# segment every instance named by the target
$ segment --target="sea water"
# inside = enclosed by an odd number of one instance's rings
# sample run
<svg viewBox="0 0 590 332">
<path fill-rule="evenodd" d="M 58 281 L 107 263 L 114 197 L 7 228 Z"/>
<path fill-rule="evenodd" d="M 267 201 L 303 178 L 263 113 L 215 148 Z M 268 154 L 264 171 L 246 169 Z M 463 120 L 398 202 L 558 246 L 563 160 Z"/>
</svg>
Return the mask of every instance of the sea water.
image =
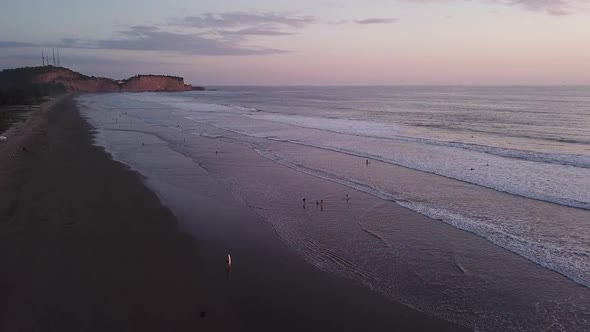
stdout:
<svg viewBox="0 0 590 332">
<path fill-rule="evenodd" d="M 238 143 L 273 162 L 305 174 L 339 183 L 387 202 L 391 201 L 443 223 L 472 233 L 543 267 L 557 272 L 586 287 L 590 287 L 590 88 L 577 87 L 221 87 L 214 91 L 175 93 L 154 93 L 84 96 L 80 98 L 92 123 L 99 128 L 102 141 L 121 160 L 140 170 L 142 165 L 126 160 L 124 144 L 117 144 L 115 132 L 148 132 L 177 150 L 190 154 L 192 150 L 181 147 L 192 136 L 207 137 L 215 140 Z M 357 231 L 372 234 L 377 240 L 375 244 L 363 243 L 358 252 L 369 265 L 356 264 L 351 277 L 360 276 L 365 284 L 379 288 L 379 281 L 387 281 L 390 276 L 371 267 L 371 255 L 385 255 L 379 259 L 394 260 L 395 252 L 382 251 L 380 244 L 400 245 L 393 233 L 396 223 L 372 223 L 370 218 L 359 216 Z M 315 255 L 313 245 L 300 245 L 331 234 L 305 234 L 293 231 L 298 219 L 287 211 L 267 212 L 263 209 L 259 213 L 280 230 L 279 235 L 308 259 L 328 270 L 342 271 L 322 264 L 322 255 Z M 248 180 L 220 171 L 214 176 L 234 189 L 236 196 L 245 201 L 274 194 L 266 187 L 249 184 Z M 400 299 L 405 303 L 423 308 L 419 299 Z M 332 246 L 346 251 L 347 239 L 343 238 Z M 264 199 L 252 203 L 265 205 Z"/>
</svg>

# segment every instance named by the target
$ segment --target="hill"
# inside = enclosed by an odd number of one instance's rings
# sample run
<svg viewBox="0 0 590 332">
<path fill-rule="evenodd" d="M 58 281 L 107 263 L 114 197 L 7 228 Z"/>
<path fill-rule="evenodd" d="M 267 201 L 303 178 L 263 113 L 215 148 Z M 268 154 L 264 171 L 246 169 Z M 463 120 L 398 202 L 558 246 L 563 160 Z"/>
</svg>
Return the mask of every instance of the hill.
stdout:
<svg viewBox="0 0 590 332">
<path fill-rule="evenodd" d="M 33 82 L 35 77 L 54 71 L 56 67 L 48 66 L 40 67 L 28 67 L 13 69 L 7 69 L 0 72 L 0 105 L 7 104 L 38 104 L 44 96 L 49 96 L 62 93 L 66 91 L 65 85 L 51 83 L 39 84 Z"/>
<path fill-rule="evenodd" d="M 134 92 L 157 91 L 175 91 L 202 90 L 202 88 L 184 84 L 183 77 L 163 75 L 137 75 L 127 79 L 119 81 L 108 78 L 87 76 L 63 67 L 45 66 L 25 67 L 0 71 L 0 104 L 36 104 L 45 96 L 50 96 L 68 91 L 83 92 Z"/>
</svg>

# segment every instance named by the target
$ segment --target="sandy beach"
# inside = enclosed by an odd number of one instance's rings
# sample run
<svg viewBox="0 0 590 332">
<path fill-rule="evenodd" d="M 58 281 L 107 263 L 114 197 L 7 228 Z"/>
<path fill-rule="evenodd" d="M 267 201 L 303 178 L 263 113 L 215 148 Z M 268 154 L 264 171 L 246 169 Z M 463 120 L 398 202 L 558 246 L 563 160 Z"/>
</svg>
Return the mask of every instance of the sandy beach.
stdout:
<svg viewBox="0 0 590 332">
<path fill-rule="evenodd" d="M 234 269 L 245 271 L 226 275 L 224 255 L 229 249 L 212 237 L 196 240 L 178 228 L 176 218 L 145 185 L 140 176 L 121 163 L 111 160 L 104 150 L 92 144 L 92 129 L 79 114 L 72 96 L 58 100 L 32 115 L 7 142 L 0 145 L 0 189 L 3 194 L 0 207 L 0 260 L 3 266 L 0 276 L 0 331 L 87 331 L 278 330 L 347 331 L 370 330 L 461 330 L 457 326 L 388 300 L 355 282 L 320 271 L 287 248 L 271 227 L 232 198 L 231 194 L 211 177 L 203 176 L 200 190 L 193 192 L 190 204 L 199 208 L 197 224 L 210 228 L 201 233 L 222 235 L 239 250 Z"/>
<path fill-rule="evenodd" d="M 179 330 L 212 329 L 211 320 L 201 319 L 200 314 L 211 302 L 199 281 L 201 273 L 199 251 L 195 242 L 177 229 L 174 217 L 142 183 L 141 179 L 121 164 L 111 161 L 101 149 L 91 145 L 91 129 L 78 114 L 71 97 L 66 97 L 45 106 L 43 110 L 33 114 L 28 121 L 12 131 L 8 142 L 0 146 L 0 189 L 2 196 L 0 211 L 0 259 L 2 266 L 0 277 L 0 331 L 80 331 Z M 229 315 L 223 323 L 228 328 L 233 322 Z"/>
</svg>

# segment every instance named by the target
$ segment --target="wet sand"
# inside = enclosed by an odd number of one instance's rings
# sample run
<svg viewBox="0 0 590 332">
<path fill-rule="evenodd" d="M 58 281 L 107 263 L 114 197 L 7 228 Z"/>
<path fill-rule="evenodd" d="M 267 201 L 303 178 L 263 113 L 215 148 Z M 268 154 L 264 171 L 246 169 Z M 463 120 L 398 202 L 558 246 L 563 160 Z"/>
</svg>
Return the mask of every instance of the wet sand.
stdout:
<svg viewBox="0 0 590 332">
<path fill-rule="evenodd" d="M 449 331 L 461 328 L 386 299 L 354 282 L 319 271 L 285 246 L 270 227 L 209 176 L 200 173 L 199 189 L 179 198 L 175 203 L 200 212 L 192 215 L 197 226 L 207 228 L 197 242 L 179 229 L 175 217 L 144 184 L 140 176 L 121 163 L 111 160 L 103 149 L 92 145 L 92 129 L 79 114 L 71 97 L 66 97 L 43 111 L 35 112 L 10 141 L 0 145 L 0 259 L 2 266 L 0 279 L 0 331 L 140 331 L 226 330 L 339 331 L 382 330 Z M 224 260 L 226 252 L 232 252 L 234 266 L 230 275 L 226 274 Z M 182 218 L 182 208 L 176 208 L 177 217 Z"/>
</svg>

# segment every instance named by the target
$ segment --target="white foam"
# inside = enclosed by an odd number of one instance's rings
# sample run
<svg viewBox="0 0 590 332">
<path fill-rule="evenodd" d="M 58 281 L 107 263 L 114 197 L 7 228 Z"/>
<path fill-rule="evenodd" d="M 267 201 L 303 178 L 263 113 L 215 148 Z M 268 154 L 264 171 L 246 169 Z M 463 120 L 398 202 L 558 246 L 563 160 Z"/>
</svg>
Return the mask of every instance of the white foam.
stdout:
<svg viewBox="0 0 590 332">
<path fill-rule="evenodd" d="M 155 125 L 167 122 L 179 123 L 178 117 L 217 128 L 232 133 L 244 135 L 236 138 L 255 148 L 258 153 L 276 162 L 305 173 L 340 183 L 387 200 L 391 200 L 420 213 L 482 236 L 492 242 L 546 267 L 559 272 L 582 284 L 590 287 L 590 265 L 582 258 L 590 256 L 582 247 L 574 247 L 577 253 L 570 254 L 568 247 L 547 242 L 535 242 L 532 237 L 520 237 L 515 231 L 500 225 L 515 223 L 498 220 L 502 216 L 490 214 L 480 218 L 475 215 L 454 210 L 436 199 L 422 201 L 413 199 L 402 192 L 393 193 L 388 189 L 368 181 L 341 176 L 329 170 L 321 169 L 293 159 L 279 151 L 270 151 L 260 144 L 260 139 L 298 144 L 364 157 L 435 174 L 522 196 L 580 208 L 588 209 L 590 200 L 590 169 L 570 164 L 570 156 L 564 155 L 561 163 L 561 156 L 451 142 L 437 142 L 420 138 L 410 138 L 399 135 L 404 129 L 398 126 L 367 121 L 255 113 L 254 109 L 225 105 L 198 103 L 183 97 L 162 97 L 151 94 L 138 94 L 131 97 L 153 108 L 155 103 L 173 108 L 168 112 L 158 112 L 160 118 L 153 118 L 155 113 L 141 113 Z M 102 106 L 91 106 L 104 112 L 109 106 L 109 99 L 102 98 Z M 203 136 L 214 138 L 226 138 L 225 134 L 198 132 Z M 112 102 L 114 107 L 124 98 L 132 98 L 124 95 Z M 575 162 L 585 163 L 586 155 Z M 173 126 L 167 126 L 177 131 L 182 130 Z M 191 126 L 183 122 L 182 127 Z M 523 222 L 533 223 L 534 219 Z M 522 227 L 533 227 L 526 224 Z"/>
<path fill-rule="evenodd" d="M 378 160 L 467 182 L 521 196 L 584 209 L 590 209 L 590 169 L 523 159 L 508 158 L 488 153 L 483 153 L 474 149 L 468 150 L 450 145 L 432 144 L 423 141 L 391 140 L 382 140 L 378 138 L 337 133 L 331 131 L 289 127 L 290 125 L 268 123 L 260 120 L 248 121 L 245 118 L 231 121 L 227 118 L 215 119 L 203 119 L 195 115 L 187 117 L 191 120 L 212 125 L 218 128 L 253 137 L 289 142 L 326 149 Z M 358 134 L 376 128 L 383 130 L 389 127 L 364 122 L 345 120 L 332 121 L 323 119 L 330 124 L 324 126 L 334 128 L 344 122 Z"/>
<path fill-rule="evenodd" d="M 355 179 L 347 178 L 331 173 L 304 165 L 285 158 L 272 151 L 258 148 L 254 149 L 262 156 L 288 167 L 310 175 L 335 182 L 378 197 L 387 200 L 393 201 L 400 205 L 436 220 L 440 220 L 457 228 L 471 232 L 480 236 L 499 246 L 512 251 L 540 265 L 560 273 L 585 286 L 590 288 L 590 248 L 576 247 L 570 250 L 563 246 L 534 240 L 533 237 L 524 237 L 512 234 L 504 225 L 513 225 L 515 221 L 507 223 L 490 223 L 486 215 L 478 218 L 474 214 L 453 212 L 442 205 L 431 202 L 416 201 L 403 196 L 403 193 L 394 194 L 375 185 Z M 556 235 L 556 239 L 560 238 Z"/>
<path fill-rule="evenodd" d="M 395 141 L 413 142 L 434 145 L 452 147 L 487 153 L 505 157 L 547 163 L 553 163 L 585 168 L 590 168 L 590 155 L 548 153 L 527 151 L 516 149 L 511 149 L 499 147 L 449 141 L 441 141 L 419 137 L 413 137 L 402 135 L 402 132 L 407 134 L 411 131 L 405 126 L 389 123 L 382 123 L 370 121 L 303 116 L 261 113 L 263 114 L 248 114 L 249 117 L 256 119 L 287 124 L 298 126 L 304 128 L 316 129 L 330 131 L 337 133 L 367 137 L 389 139 Z"/>
</svg>

